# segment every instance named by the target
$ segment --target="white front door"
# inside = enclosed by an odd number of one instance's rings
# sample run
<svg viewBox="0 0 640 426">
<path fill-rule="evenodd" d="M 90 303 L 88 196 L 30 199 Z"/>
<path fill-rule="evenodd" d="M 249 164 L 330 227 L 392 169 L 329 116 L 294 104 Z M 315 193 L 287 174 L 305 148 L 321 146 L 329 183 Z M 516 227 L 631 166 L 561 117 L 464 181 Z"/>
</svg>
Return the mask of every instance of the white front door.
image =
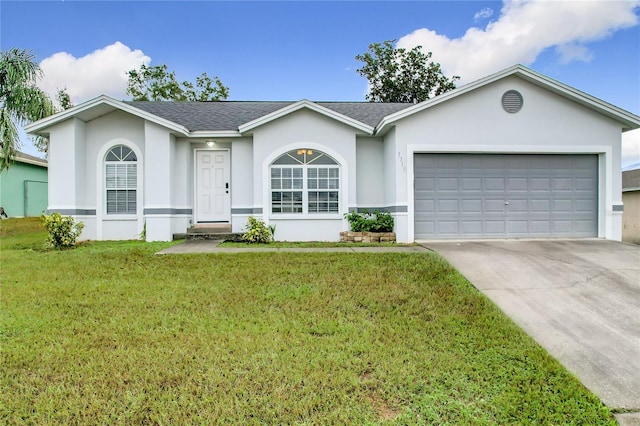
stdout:
<svg viewBox="0 0 640 426">
<path fill-rule="evenodd" d="M 217 222 L 228 222 L 230 219 L 230 180 L 229 151 L 197 150 L 196 154 L 196 223 Z"/>
</svg>

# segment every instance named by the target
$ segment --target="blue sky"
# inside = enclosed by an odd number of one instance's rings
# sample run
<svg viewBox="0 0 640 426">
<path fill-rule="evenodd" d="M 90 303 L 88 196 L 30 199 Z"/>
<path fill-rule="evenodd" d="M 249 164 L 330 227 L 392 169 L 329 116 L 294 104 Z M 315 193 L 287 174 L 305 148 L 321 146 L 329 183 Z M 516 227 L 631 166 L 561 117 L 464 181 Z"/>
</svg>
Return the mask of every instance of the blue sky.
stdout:
<svg viewBox="0 0 640 426">
<path fill-rule="evenodd" d="M 354 71 L 361 65 L 354 56 L 365 51 L 370 43 L 394 39 L 403 47 L 424 46 L 449 74 L 460 74 L 463 84 L 517 63 L 521 63 L 560 81 L 636 114 L 640 114 L 640 3 L 636 1 L 525 1 L 510 2 L 466 1 L 423 1 L 401 2 L 365 1 L 343 2 L 293 2 L 141 1 L 135 2 L 57 1 L 45 2 L 0 0 L 0 46 L 3 50 L 14 47 L 33 50 L 45 73 L 41 87 L 50 92 L 65 86 L 76 104 L 104 93 L 125 100 L 126 71 L 143 63 L 152 65 L 165 64 L 182 80 L 192 80 L 203 72 L 217 76 L 229 87 L 231 100 L 364 100 L 367 82 Z M 626 135 L 622 166 L 640 161 L 640 135 Z M 26 152 L 35 153 L 26 140 L 22 146 Z"/>
</svg>

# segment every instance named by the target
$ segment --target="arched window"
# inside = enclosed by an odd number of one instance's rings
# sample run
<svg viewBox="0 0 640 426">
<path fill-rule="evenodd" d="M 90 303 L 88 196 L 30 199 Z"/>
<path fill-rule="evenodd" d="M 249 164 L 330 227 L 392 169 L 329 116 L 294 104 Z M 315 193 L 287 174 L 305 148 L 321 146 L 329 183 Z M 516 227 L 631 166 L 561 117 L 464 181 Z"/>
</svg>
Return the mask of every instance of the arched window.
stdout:
<svg viewBox="0 0 640 426">
<path fill-rule="evenodd" d="M 105 178 L 106 200 L 106 214 L 136 214 L 137 208 L 137 158 L 134 152 L 129 148 L 123 145 L 116 145 L 107 152 L 105 159 Z"/>
<path fill-rule="evenodd" d="M 271 165 L 271 213 L 313 214 L 339 213 L 340 168 L 335 160 L 322 152 L 309 149 L 298 149 L 287 152 L 276 159 Z"/>
</svg>

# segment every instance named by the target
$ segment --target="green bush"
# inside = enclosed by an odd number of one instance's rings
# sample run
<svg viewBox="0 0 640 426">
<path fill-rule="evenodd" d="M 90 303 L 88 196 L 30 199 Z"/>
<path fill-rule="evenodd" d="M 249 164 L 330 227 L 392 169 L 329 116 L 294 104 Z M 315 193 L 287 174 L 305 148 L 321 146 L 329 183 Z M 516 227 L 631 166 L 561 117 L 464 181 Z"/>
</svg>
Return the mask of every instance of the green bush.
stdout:
<svg viewBox="0 0 640 426">
<path fill-rule="evenodd" d="M 48 245 L 57 249 L 67 248 L 74 246 L 84 227 L 84 223 L 81 222 L 75 223 L 74 219 L 70 216 L 63 216 L 58 213 L 54 213 L 50 215 L 41 215 L 41 222 L 42 224 L 48 232 L 47 239 Z"/>
<path fill-rule="evenodd" d="M 390 213 L 385 211 L 379 211 L 370 213 L 366 209 L 359 213 L 355 211 L 344 215 L 348 221 L 352 232 L 393 232 L 394 220 Z"/>
<path fill-rule="evenodd" d="M 245 228 L 245 232 L 242 237 L 245 242 L 252 243 L 269 243 L 272 239 L 272 232 L 262 220 L 254 218 L 253 216 L 248 217 L 248 222 Z"/>
</svg>

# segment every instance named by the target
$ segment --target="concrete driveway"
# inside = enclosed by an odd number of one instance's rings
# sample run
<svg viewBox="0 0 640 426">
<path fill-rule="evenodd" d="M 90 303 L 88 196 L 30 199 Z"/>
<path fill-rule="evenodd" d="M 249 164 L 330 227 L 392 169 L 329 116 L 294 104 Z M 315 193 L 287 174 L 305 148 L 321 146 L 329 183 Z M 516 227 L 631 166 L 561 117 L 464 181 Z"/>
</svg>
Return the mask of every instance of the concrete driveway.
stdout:
<svg viewBox="0 0 640 426">
<path fill-rule="evenodd" d="M 609 407 L 632 411 L 633 413 L 616 416 L 621 424 L 640 424 L 640 246 L 603 240 L 590 239 L 586 240 L 538 240 L 534 241 L 508 240 L 465 242 L 427 242 L 422 245 L 439 253 L 567 368 L 572 372 Z"/>
</svg>

